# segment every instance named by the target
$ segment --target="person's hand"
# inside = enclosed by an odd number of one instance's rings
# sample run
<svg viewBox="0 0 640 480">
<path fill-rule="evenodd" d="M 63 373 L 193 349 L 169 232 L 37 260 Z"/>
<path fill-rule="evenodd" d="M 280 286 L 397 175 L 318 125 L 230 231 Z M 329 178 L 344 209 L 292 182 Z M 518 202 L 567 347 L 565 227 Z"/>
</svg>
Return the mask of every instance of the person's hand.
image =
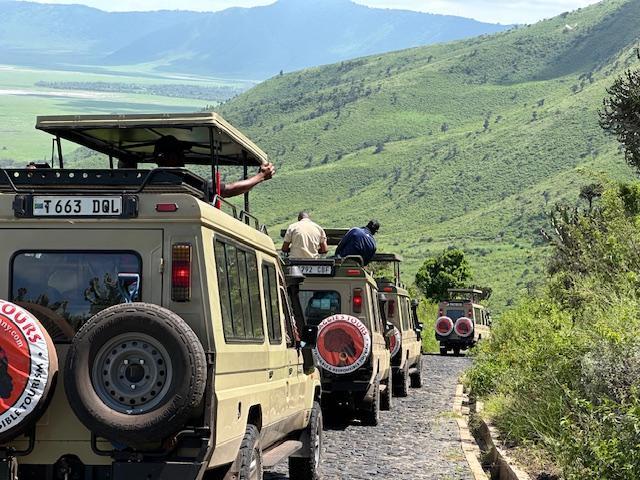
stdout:
<svg viewBox="0 0 640 480">
<path fill-rule="evenodd" d="M 275 174 L 276 170 L 274 165 L 272 163 L 268 163 L 260 166 L 259 174 L 263 177 L 264 180 L 268 180 L 272 178 Z"/>
</svg>

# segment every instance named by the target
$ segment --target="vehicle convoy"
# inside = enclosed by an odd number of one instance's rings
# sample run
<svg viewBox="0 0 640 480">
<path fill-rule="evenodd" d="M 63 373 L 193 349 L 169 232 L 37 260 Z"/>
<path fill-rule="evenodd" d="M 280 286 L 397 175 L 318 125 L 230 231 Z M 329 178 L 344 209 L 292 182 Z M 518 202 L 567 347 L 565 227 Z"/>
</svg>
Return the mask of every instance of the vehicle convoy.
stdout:
<svg viewBox="0 0 640 480">
<path fill-rule="evenodd" d="M 486 295 L 484 291 L 476 289 L 448 289 L 449 299 L 439 303 L 439 311 L 435 326 L 435 336 L 440 345 L 440 355 L 446 355 L 449 350 L 453 350 L 455 355 L 459 355 L 461 350 L 469 349 L 476 345 L 480 340 L 490 338 L 491 317 L 487 309 L 479 303 L 480 299 Z"/>
<path fill-rule="evenodd" d="M 336 258 L 318 259 L 288 259 L 286 264 L 298 266 L 306 277 L 299 294 L 306 325 L 318 328 L 317 343 L 313 352 L 322 377 L 322 401 L 327 411 L 339 408 L 354 410 L 365 424 L 375 426 L 379 421 L 379 411 L 392 409 L 393 380 L 390 365 L 390 354 L 389 345 L 392 326 L 384 321 L 381 309 L 378 287 L 373 277 L 364 267 L 360 257 L 347 257 L 343 259 Z M 326 230 L 329 245 L 337 245 L 334 230 Z"/>
<path fill-rule="evenodd" d="M 411 300 L 408 292 L 400 280 L 400 264 L 403 258 L 396 254 L 387 254 L 377 253 L 373 259 L 373 263 L 381 265 L 392 264 L 394 272 L 393 279 L 387 278 L 377 278 L 378 289 L 385 295 L 386 299 L 384 307 L 387 321 L 393 324 L 394 328 L 390 343 L 393 376 L 394 396 L 407 397 L 409 390 L 409 386 L 419 389 L 422 385 L 421 373 L 422 359 L 422 333 L 423 327 L 417 316 L 417 301 Z"/>
<path fill-rule="evenodd" d="M 215 184 L 183 168 L 113 169 L 114 160 L 154 164 L 154 143 L 168 134 L 180 140 L 186 161 L 215 178 L 220 166 L 237 166 L 246 171 L 267 161 L 266 155 L 220 116 L 210 113 L 194 114 L 38 117 L 37 128 L 54 135 L 58 153 L 58 167 L 0 170 L 0 299 L 0 367 L 0 480 L 84 479 L 89 480 L 261 479 L 263 470 L 288 457 L 291 479 L 317 479 L 322 449 L 321 381 L 311 353 L 317 334 L 291 312 L 301 309 L 287 293 L 287 279 L 273 242 L 254 216 L 227 203 L 215 193 Z M 109 156 L 111 169 L 64 168 L 61 138 Z"/>
</svg>

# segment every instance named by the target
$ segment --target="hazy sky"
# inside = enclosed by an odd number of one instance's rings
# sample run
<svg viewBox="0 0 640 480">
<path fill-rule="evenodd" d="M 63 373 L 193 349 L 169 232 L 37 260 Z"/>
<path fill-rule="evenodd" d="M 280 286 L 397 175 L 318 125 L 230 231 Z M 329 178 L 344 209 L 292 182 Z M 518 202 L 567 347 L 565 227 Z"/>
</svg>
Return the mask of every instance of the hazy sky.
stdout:
<svg viewBox="0 0 640 480">
<path fill-rule="evenodd" d="M 577 9 L 597 2 L 599 0 L 354 0 L 358 3 L 374 7 L 395 8 L 400 8 L 435 13 L 456 15 L 474 18 L 484 21 L 496 23 L 532 23 L 538 20 L 556 15 L 565 11 Z M 212 11 L 219 10 L 233 6 L 242 6 L 246 7 L 274 3 L 274 0 L 35 0 L 44 3 L 81 3 L 105 10 L 113 11 L 175 9 L 185 9 L 203 11 Z"/>
</svg>

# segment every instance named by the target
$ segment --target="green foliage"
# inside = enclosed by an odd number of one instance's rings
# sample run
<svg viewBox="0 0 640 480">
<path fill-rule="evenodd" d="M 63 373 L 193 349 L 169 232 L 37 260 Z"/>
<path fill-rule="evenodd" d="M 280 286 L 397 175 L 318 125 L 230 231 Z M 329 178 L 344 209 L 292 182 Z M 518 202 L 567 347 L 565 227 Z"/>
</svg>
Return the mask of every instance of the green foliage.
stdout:
<svg viewBox="0 0 640 480">
<path fill-rule="evenodd" d="M 617 79 L 611 88 L 607 90 L 610 96 L 604 101 L 604 109 L 601 113 L 601 126 L 606 130 L 615 135 L 624 147 L 627 162 L 640 172 L 640 71 L 629 71 Z"/>
<path fill-rule="evenodd" d="M 436 257 L 427 258 L 417 272 L 415 281 L 416 285 L 428 299 L 436 302 L 446 297 L 448 288 L 457 288 L 465 286 L 467 281 L 471 275 L 470 267 L 463 251 L 456 249 L 446 250 Z"/>
<path fill-rule="evenodd" d="M 554 233 L 547 236 L 553 244 L 549 277 L 544 291 L 501 315 L 495 322 L 491 340 L 478 347 L 475 367 L 468 373 L 466 380 L 475 392 L 486 399 L 488 410 L 509 443 L 520 445 L 534 445 L 549 453 L 567 480 L 625 479 L 640 478 L 639 432 L 640 428 L 640 343 L 636 335 L 640 327 L 639 309 L 640 235 L 640 183 L 607 186 L 598 205 L 590 210 L 557 208 L 553 219 Z"/>
</svg>

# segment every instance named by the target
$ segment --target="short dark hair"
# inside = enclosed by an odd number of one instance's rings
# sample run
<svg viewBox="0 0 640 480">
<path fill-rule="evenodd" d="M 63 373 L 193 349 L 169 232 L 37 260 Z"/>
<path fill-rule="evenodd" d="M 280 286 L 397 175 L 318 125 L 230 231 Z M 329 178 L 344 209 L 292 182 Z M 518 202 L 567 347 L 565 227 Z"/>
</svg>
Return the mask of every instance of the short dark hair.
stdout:
<svg viewBox="0 0 640 480">
<path fill-rule="evenodd" d="M 301 220 L 306 218 L 310 218 L 310 217 L 309 213 L 305 211 L 301 211 L 298 216 L 298 220 Z"/>
<path fill-rule="evenodd" d="M 166 135 L 157 140 L 154 147 L 154 156 L 173 153 L 174 154 L 183 154 L 184 150 L 184 146 L 182 142 L 172 135 Z"/>
<path fill-rule="evenodd" d="M 374 236 L 380 228 L 380 223 L 376 220 L 370 220 L 366 226 L 367 230 L 368 229 Z"/>
</svg>

